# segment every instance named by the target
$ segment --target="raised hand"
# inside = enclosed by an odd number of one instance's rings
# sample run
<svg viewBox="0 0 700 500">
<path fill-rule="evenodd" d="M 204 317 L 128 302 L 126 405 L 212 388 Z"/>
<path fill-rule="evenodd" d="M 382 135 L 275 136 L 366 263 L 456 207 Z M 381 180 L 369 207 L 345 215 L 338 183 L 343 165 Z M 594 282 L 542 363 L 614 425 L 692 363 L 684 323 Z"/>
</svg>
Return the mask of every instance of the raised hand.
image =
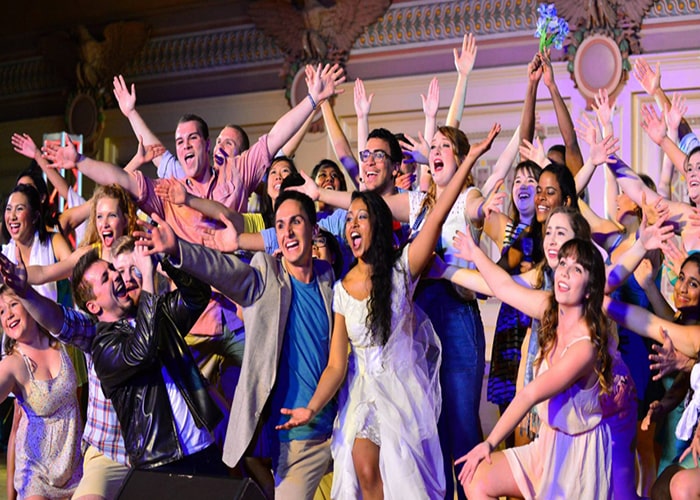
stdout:
<svg viewBox="0 0 700 500">
<path fill-rule="evenodd" d="M 155 224 L 151 224 L 145 221 L 139 220 L 136 222 L 144 229 L 134 232 L 133 236 L 137 239 L 135 244 L 146 248 L 145 255 L 153 255 L 159 253 L 164 253 L 175 257 L 179 253 L 177 237 L 168 223 L 157 214 L 153 213 L 150 217 L 154 220 Z"/>
<path fill-rule="evenodd" d="M 399 141 L 400 145 L 404 150 L 411 151 L 415 162 L 421 164 L 427 164 L 429 163 L 428 159 L 430 146 L 425 139 L 422 132 L 418 131 L 418 140 L 407 134 L 403 134 L 409 142 L 403 141 Z"/>
<path fill-rule="evenodd" d="M 304 179 L 304 184 L 297 186 L 290 186 L 286 188 L 286 190 L 295 191 L 305 194 L 310 197 L 314 201 L 318 201 L 320 194 L 319 187 L 311 177 L 302 170 L 298 171 Z"/>
<path fill-rule="evenodd" d="M 136 244 L 133 253 L 133 260 L 134 264 L 141 274 L 143 278 L 144 283 L 152 282 L 155 267 L 153 259 L 145 246 Z"/>
<path fill-rule="evenodd" d="M 543 75 L 543 66 L 540 54 L 536 53 L 533 58 L 528 65 L 528 79 L 533 83 L 538 83 Z"/>
<path fill-rule="evenodd" d="M 369 94 L 369 96 L 366 95 L 364 84 L 361 79 L 355 79 L 354 90 L 354 104 L 356 116 L 361 119 L 368 117 L 374 95 L 374 93 Z"/>
<path fill-rule="evenodd" d="M 661 218 L 667 221 L 670 216 L 670 208 L 668 202 L 662 196 L 658 196 L 649 202 L 647 202 L 646 192 L 642 192 L 642 200 L 641 209 L 644 217 L 645 217 L 648 224 L 654 224 Z"/>
<path fill-rule="evenodd" d="M 305 74 L 308 90 L 317 106 L 323 101 L 334 95 L 343 93 L 344 89 L 336 88 L 345 81 L 345 76 L 343 68 L 337 64 L 332 65 L 326 64 L 323 68 L 320 64 L 315 67 L 308 65 L 305 68 Z"/>
<path fill-rule="evenodd" d="M 550 54 L 550 50 L 546 49 L 544 53 L 540 53 L 540 58 L 542 62 L 542 66 L 543 76 L 544 82 L 547 87 L 551 87 L 556 84 L 555 81 L 553 68 L 551 63 Z"/>
<path fill-rule="evenodd" d="M 135 86 L 132 82 L 130 89 L 128 88 L 122 75 L 116 75 L 113 80 L 113 92 L 119 106 L 120 110 L 124 116 L 128 118 L 135 108 L 136 100 Z"/>
<path fill-rule="evenodd" d="M 660 333 L 663 340 L 662 344 L 655 344 L 651 346 L 655 353 L 649 354 L 650 366 L 650 370 L 658 372 L 652 376 L 652 380 L 656 381 L 667 375 L 674 373 L 685 368 L 690 364 L 691 367 L 696 361 L 684 355 L 676 350 L 672 340 L 666 331 L 660 327 Z"/>
<path fill-rule="evenodd" d="M 665 107 L 665 111 L 666 121 L 668 129 L 674 130 L 677 132 L 684 115 L 688 112 L 688 107 L 686 103 L 686 99 L 678 92 L 672 94 L 671 105 Z"/>
<path fill-rule="evenodd" d="M 542 143 L 538 136 L 535 136 L 534 141 L 532 143 L 526 139 L 523 139 L 522 143 L 519 147 L 519 152 L 522 159 L 532 161 L 540 166 L 544 168 L 547 161 L 546 155 Z"/>
<path fill-rule="evenodd" d="M 49 161 L 52 168 L 61 169 L 71 169 L 75 168 L 79 160 L 80 156 L 73 142 L 67 137 L 66 143 L 63 147 L 57 144 L 49 144 L 48 146 L 42 147 L 43 156 Z"/>
<path fill-rule="evenodd" d="M 423 94 L 421 94 L 421 97 L 424 115 L 428 117 L 432 117 L 434 118 L 437 114 L 439 106 L 439 84 L 437 78 L 433 78 L 430 83 L 429 86 L 427 97 Z"/>
<path fill-rule="evenodd" d="M 594 103 L 593 107 L 601 127 L 605 126 L 607 124 L 612 124 L 612 118 L 615 108 L 615 100 L 610 101 L 607 89 L 603 88 L 604 89 L 599 89 L 598 93 L 594 97 Z"/>
<path fill-rule="evenodd" d="M 656 91 L 660 89 L 661 72 L 660 71 L 660 63 L 657 61 L 655 70 L 642 58 L 638 58 L 635 62 L 633 70 L 633 74 L 642 87 L 648 94 L 653 96 Z"/>
<path fill-rule="evenodd" d="M 36 159 L 38 151 L 36 145 L 30 136 L 26 133 L 20 134 L 14 133 L 11 138 L 11 143 L 13 147 L 14 151 L 28 158 L 32 159 Z"/>
<path fill-rule="evenodd" d="M 163 200 L 179 206 L 185 204 L 187 193 L 184 185 L 174 179 L 161 179 L 154 183 L 154 190 L 156 195 Z"/>
<path fill-rule="evenodd" d="M 459 475 L 458 479 L 464 488 L 471 482 L 471 481 L 480 462 L 485 460 L 491 465 L 491 445 L 485 441 L 474 447 L 469 453 L 468 453 L 455 461 L 455 465 L 461 463 L 465 463 Z"/>
<path fill-rule="evenodd" d="M 643 289 L 647 289 L 647 288 L 652 286 L 656 286 L 654 282 L 654 278 L 658 269 L 655 269 L 650 259 L 644 258 L 640 263 L 635 269 L 633 273 L 636 281 Z"/>
<path fill-rule="evenodd" d="M 664 118 L 665 112 L 660 117 L 656 112 L 656 110 L 653 104 L 642 105 L 641 112 L 642 118 L 641 125 L 643 129 L 656 144 L 660 145 L 667 132 L 667 126 Z"/>
<path fill-rule="evenodd" d="M 480 251 L 479 247 L 470 234 L 466 234 L 458 230 L 453 238 L 453 246 L 458 252 L 454 257 L 468 261 L 473 261 L 476 252 Z"/>
<path fill-rule="evenodd" d="M 219 220 L 225 225 L 224 229 L 216 229 L 208 227 L 203 229 L 202 244 L 207 247 L 226 253 L 233 253 L 239 249 L 239 235 L 233 223 L 222 214 Z"/>
<path fill-rule="evenodd" d="M 580 138 L 585 142 L 590 145 L 594 144 L 600 140 L 601 136 L 600 132 L 597 126 L 584 114 L 577 121 L 577 126 L 575 130 Z"/>
<path fill-rule="evenodd" d="M 664 224 L 669 216 L 658 218 L 654 224 L 648 226 L 646 216 L 643 212 L 642 220 L 640 226 L 640 233 L 639 237 L 645 249 L 648 251 L 665 248 L 667 243 L 674 235 L 674 230 L 673 226 Z"/>
<path fill-rule="evenodd" d="M 476 40 L 472 32 L 464 35 L 462 46 L 460 52 L 455 48 L 453 51 L 455 67 L 457 71 L 461 76 L 468 77 L 472 70 L 474 65 L 477 52 Z"/>
<path fill-rule="evenodd" d="M 501 179 L 495 185 L 491 192 L 482 205 L 480 211 L 483 215 L 483 219 L 487 219 L 491 214 L 502 212 L 505 201 L 507 197 L 507 193 L 499 190 L 505 182 Z"/>
<path fill-rule="evenodd" d="M 676 276 L 680 276 L 681 267 L 688 255 L 686 251 L 677 245 L 673 240 L 668 240 L 663 251 L 666 265 Z"/>
<path fill-rule="evenodd" d="M 289 415 L 290 419 L 285 423 L 274 428 L 277 430 L 287 430 L 307 424 L 314 416 L 314 412 L 308 408 L 295 408 L 293 409 L 283 408 L 279 411 L 284 415 Z"/>
<path fill-rule="evenodd" d="M 495 139 L 501 131 L 501 125 L 498 123 L 494 123 L 486 138 L 482 141 L 476 144 L 473 144 L 470 149 L 465 160 L 466 161 L 476 160 L 488 151 L 491 147 Z"/>
<path fill-rule="evenodd" d="M 129 164 L 135 169 L 139 168 L 143 165 L 151 161 L 158 156 L 162 155 L 166 150 L 162 144 L 153 144 L 145 146 L 143 144 L 143 138 L 139 134 L 138 139 L 138 144 L 136 152 Z"/>
</svg>

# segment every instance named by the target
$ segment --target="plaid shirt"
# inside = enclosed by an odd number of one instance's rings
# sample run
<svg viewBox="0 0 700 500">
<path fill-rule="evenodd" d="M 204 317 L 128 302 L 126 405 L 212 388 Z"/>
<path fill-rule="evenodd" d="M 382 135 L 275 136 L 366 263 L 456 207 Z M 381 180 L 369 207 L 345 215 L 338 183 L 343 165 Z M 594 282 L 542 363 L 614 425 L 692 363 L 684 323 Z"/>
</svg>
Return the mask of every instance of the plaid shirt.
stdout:
<svg viewBox="0 0 700 500">
<path fill-rule="evenodd" d="M 121 464 L 128 466 L 128 459 L 119 423 L 111 401 L 105 397 L 99 380 L 94 369 L 94 364 L 92 358 L 89 354 L 96 330 L 94 322 L 86 315 L 76 310 L 61 306 L 64 314 L 64 323 L 59 333 L 53 335 L 61 342 L 71 344 L 77 347 L 85 353 L 88 370 L 89 394 L 86 423 L 83 435 L 83 453 L 89 444 L 110 459 Z"/>
</svg>

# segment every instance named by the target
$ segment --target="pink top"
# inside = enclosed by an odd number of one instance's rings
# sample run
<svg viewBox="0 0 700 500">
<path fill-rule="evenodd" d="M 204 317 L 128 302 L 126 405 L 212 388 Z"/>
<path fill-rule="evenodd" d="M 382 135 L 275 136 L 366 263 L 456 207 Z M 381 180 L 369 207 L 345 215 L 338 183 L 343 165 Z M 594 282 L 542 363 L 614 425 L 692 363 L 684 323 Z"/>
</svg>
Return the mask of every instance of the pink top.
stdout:
<svg viewBox="0 0 700 500">
<path fill-rule="evenodd" d="M 212 169 L 213 174 L 208 184 L 203 186 L 195 182 L 190 178 L 176 180 L 184 185 L 187 191 L 196 196 L 217 201 L 238 212 L 246 211 L 248 198 L 261 181 L 271 161 L 267 144 L 267 135 L 263 135 L 251 148 L 222 165 Z M 140 209 L 148 214 L 156 213 L 170 225 L 178 237 L 193 243 L 202 244 L 202 227 L 221 228 L 220 224 L 197 211 L 185 206 L 178 206 L 162 200 L 155 194 L 154 187 L 161 180 L 152 180 L 137 170 L 134 174 L 138 184 L 138 196 L 136 202 Z M 217 335 L 222 333 L 223 324 L 228 324 L 230 329 L 234 330 L 242 326 L 235 313 L 235 305 L 220 294 L 214 292 L 207 308 L 192 329 L 190 333 L 201 335 Z"/>
</svg>

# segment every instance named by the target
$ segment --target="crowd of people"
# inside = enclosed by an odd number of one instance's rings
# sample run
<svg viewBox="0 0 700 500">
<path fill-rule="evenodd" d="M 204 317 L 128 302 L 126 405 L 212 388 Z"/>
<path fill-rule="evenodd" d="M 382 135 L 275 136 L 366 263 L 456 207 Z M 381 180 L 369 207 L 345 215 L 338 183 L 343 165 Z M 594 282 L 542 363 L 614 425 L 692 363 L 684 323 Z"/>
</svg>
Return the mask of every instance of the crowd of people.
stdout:
<svg viewBox="0 0 700 500">
<path fill-rule="evenodd" d="M 555 81 L 549 53 L 536 53 L 528 66 L 521 122 L 483 185 L 475 186 L 470 170 L 491 147 L 502 128 L 496 122 L 482 141 L 473 144 L 459 128 L 478 45 L 468 34 L 454 56 L 458 79 L 445 123 L 438 126 L 439 84 L 434 78 L 422 98 L 426 129 L 417 137 L 368 125 L 373 97 L 358 78 L 353 86 L 359 138 L 356 151 L 345 137 L 329 99 L 343 93 L 344 72 L 338 66 L 306 66 L 307 95 L 252 145 L 242 127 L 228 123 L 211 145 L 206 120 L 185 113 L 176 124 L 174 153 L 167 151 L 136 110 L 136 87 L 115 76 L 114 96 L 138 143 L 134 157 L 124 168 L 81 155 L 71 141 L 39 149 L 26 133 L 12 136 L 14 151 L 33 160 L 6 198 L 0 264 L 0 322 L 4 337 L 0 372 L 0 399 L 14 398 L 14 418 L 8 446 L 8 495 L 13 498 L 115 499 L 133 469 L 191 475 L 250 477 L 266 498 L 547 498 L 696 498 L 700 493 L 700 364 L 700 260 L 699 255 L 700 143 L 683 117 L 687 109 L 681 95 L 667 96 L 661 87 L 661 70 L 638 58 L 632 73 L 657 105 L 643 105 L 641 127 L 665 152 L 659 180 L 638 174 L 621 159 L 613 125 L 614 101 L 604 90 L 595 97 L 596 124 L 584 117 L 575 126 Z M 485 336 L 477 298 L 491 295 L 502 301 L 495 331 L 486 395 L 501 411 L 495 427 L 485 436 L 478 416 L 486 367 Z M 295 165 L 294 155 L 319 107 L 336 159 L 320 158 L 314 165 Z M 563 142 L 545 152 L 535 130 L 539 83 L 547 87 Z M 608 214 L 597 214 L 585 201 L 586 186 L 596 168 L 605 168 Z M 93 197 L 85 201 L 57 171 L 74 168 L 97 184 Z M 686 179 L 689 201 L 670 200 L 674 167 Z M 45 178 L 66 201 L 64 212 L 55 211 Z M 147 177 L 140 167 L 152 161 L 158 178 Z M 661 292 L 661 281 L 673 284 L 672 298 Z M 495 259 L 483 250 L 489 241 L 498 251 Z M 582 156 L 579 140 L 588 144 L 588 158 Z"/>
</svg>

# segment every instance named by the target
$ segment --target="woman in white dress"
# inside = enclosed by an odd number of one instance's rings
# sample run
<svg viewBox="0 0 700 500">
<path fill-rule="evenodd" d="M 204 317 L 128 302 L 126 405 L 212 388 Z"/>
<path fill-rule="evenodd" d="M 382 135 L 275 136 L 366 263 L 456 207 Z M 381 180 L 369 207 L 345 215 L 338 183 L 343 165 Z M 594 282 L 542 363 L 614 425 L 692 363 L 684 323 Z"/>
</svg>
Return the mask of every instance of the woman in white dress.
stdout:
<svg viewBox="0 0 700 500">
<path fill-rule="evenodd" d="M 373 192 L 355 193 L 346 220 L 345 234 L 357 261 L 343 280 L 336 284 L 334 299 L 335 318 L 329 361 L 313 396 L 305 408 L 283 409 L 291 417 L 285 428 L 306 424 L 334 395 L 345 379 L 331 445 L 334 461 L 333 498 L 417 498 L 439 498 L 444 495 L 445 481 L 437 428 L 440 405 L 438 374 L 440 356 L 439 341 L 425 315 L 414 307 L 412 298 L 418 278 L 431 257 L 443 222 L 461 190 L 474 162 L 487 150 L 500 129 L 497 124 L 483 143 L 474 146 L 428 215 L 421 231 L 411 243 L 398 253 L 393 246 L 391 212 L 381 197 Z M 348 361 L 348 346 L 352 353 Z"/>
</svg>

